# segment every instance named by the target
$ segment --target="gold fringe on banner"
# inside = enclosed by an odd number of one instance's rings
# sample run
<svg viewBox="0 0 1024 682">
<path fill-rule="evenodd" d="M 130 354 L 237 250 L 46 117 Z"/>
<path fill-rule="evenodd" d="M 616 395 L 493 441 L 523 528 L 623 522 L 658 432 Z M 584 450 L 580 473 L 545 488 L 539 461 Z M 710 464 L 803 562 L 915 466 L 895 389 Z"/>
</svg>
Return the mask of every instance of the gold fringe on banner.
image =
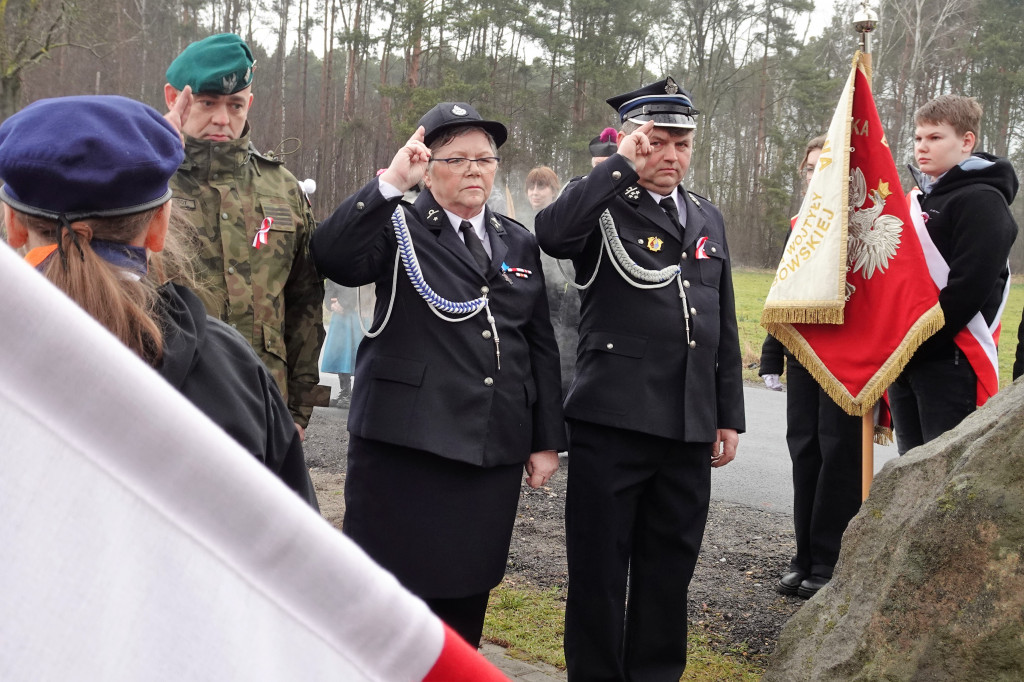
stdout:
<svg viewBox="0 0 1024 682">
<path fill-rule="evenodd" d="M 923 342 L 942 328 L 945 319 L 940 307 L 937 303 L 921 316 L 909 330 L 900 344 L 866 384 L 857 396 L 853 396 L 826 366 L 795 327 L 789 324 L 770 323 L 763 326 L 785 346 L 814 378 L 833 401 L 849 414 L 856 416 L 862 416 L 871 409 L 902 371 L 914 353 Z"/>
<path fill-rule="evenodd" d="M 844 321 L 844 309 L 841 303 L 839 308 L 809 308 L 803 307 L 781 308 L 765 308 L 762 312 L 760 324 L 767 329 L 769 324 L 780 324 L 784 323 L 795 324 L 828 324 L 841 325 Z"/>
</svg>

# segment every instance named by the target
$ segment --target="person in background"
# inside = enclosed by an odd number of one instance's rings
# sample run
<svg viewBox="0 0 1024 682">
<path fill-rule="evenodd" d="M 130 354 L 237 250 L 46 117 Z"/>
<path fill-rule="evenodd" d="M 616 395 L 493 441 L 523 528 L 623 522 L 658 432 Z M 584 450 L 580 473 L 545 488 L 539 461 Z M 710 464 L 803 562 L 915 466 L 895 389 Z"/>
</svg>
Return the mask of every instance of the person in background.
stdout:
<svg viewBox="0 0 1024 682">
<path fill-rule="evenodd" d="M 617 151 L 584 177 L 570 182 L 556 201 L 537 216 L 536 229 L 541 248 L 556 258 L 572 258 L 578 283 L 590 283 L 582 290 L 579 348 L 574 376 L 565 401 L 571 455 L 566 504 L 566 537 L 569 578 L 565 630 L 565 651 L 569 681 L 635 680 L 677 682 L 686 666 L 687 595 L 703 536 L 710 500 L 711 469 L 732 462 L 744 423 L 741 363 L 730 262 L 722 214 L 708 201 L 681 185 L 690 165 L 697 111 L 689 94 L 668 78 L 608 100 L 622 121 Z"/>
<path fill-rule="evenodd" d="M 156 110 L 132 100 L 113 95 L 38 100 L 0 124 L 0 174 L 5 181 L 0 193 L 10 246 L 29 248 L 25 259 L 157 372 L 312 506 L 318 509 L 298 433 L 272 377 L 237 331 L 208 315 L 196 294 L 169 278 L 189 279 L 183 238 L 171 225 L 172 212 L 170 179 L 184 157 L 179 134 Z"/>
<path fill-rule="evenodd" d="M 377 285 L 373 329 L 359 346 L 349 421 L 344 532 L 473 646 L 479 644 L 489 592 L 503 578 L 525 468 L 530 487 L 542 486 L 558 468 L 557 452 L 566 446 L 560 402 L 558 352 L 552 329 L 536 239 L 527 229 L 486 207 L 507 129 L 500 122 L 485 120 L 466 102 L 444 102 L 429 110 L 385 171 L 347 199 L 315 230 L 311 250 L 320 273 L 345 286 Z M 413 205 L 402 202 L 403 194 L 423 179 L 425 186 Z"/>
<path fill-rule="evenodd" d="M 339 394 L 334 406 L 347 408 L 350 403 L 357 347 L 364 336 L 360 327 L 360 311 L 358 307 L 358 290 L 342 286 L 332 281 L 326 281 L 326 296 L 327 306 L 330 312 L 330 320 L 321 361 L 321 371 L 337 374 L 339 381 Z M 365 325 L 369 324 L 370 320 L 366 318 Z M 371 302 L 368 309 L 373 307 Z"/>
<path fill-rule="evenodd" d="M 792 558 L 787 572 L 779 579 L 776 588 L 780 593 L 810 598 L 831 579 L 841 546 L 841 539 L 847 525 L 861 506 L 861 418 L 849 415 L 832 400 L 811 375 L 777 339 L 768 334 L 763 344 L 759 372 L 768 388 L 782 391 L 780 375 L 787 370 L 787 442 L 792 462 L 794 493 L 794 518 L 796 553 Z M 806 189 L 822 151 L 826 138 L 823 134 L 810 140 L 798 167 Z"/>
<path fill-rule="evenodd" d="M 547 289 L 552 321 L 559 350 L 563 396 L 570 384 L 575 363 L 578 340 L 579 302 L 578 292 L 570 283 L 574 277 L 573 265 L 567 261 L 561 263 L 545 253 L 540 253 Z M 559 178 L 552 169 L 546 166 L 533 168 L 527 175 L 526 182 L 527 197 L 532 211 L 529 215 L 521 216 L 521 222 L 533 232 L 536 214 L 550 205 L 559 194 Z"/>
<path fill-rule="evenodd" d="M 617 146 L 618 132 L 615 128 L 607 127 L 596 137 L 592 139 L 589 145 L 589 151 L 591 155 L 591 167 L 595 167 L 617 151 Z"/>
<path fill-rule="evenodd" d="M 169 113 L 183 97 L 190 106 L 184 120 L 170 119 L 185 136 L 185 159 L 172 181 L 175 200 L 182 213 L 197 230 L 200 244 L 199 275 L 208 286 L 202 296 L 208 312 L 238 329 L 274 376 L 302 438 L 314 405 L 327 405 L 330 388 L 319 386 L 319 356 L 324 337 L 322 308 L 324 286 L 314 267 L 307 247 L 315 225 L 308 199 L 294 176 L 285 169 L 280 158 L 259 153 L 252 143 L 248 116 L 253 100 L 254 59 L 248 45 L 234 33 L 217 34 L 188 45 L 167 69 L 164 93 Z"/>
<path fill-rule="evenodd" d="M 545 208 L 553 202 L 560 189 L 558 178 L 554 171 L 548 166 L 539 166 L 530 170 L 526 178 L 526 192 L 528 201 L 534 214 Z"/>
<path fill-rule="evenodd" d="M 983 346 L 996 347 L 994 334 L 1009 291 L 1008 257 L 1018 229 L 1009 208 L 1020 186 L 1011 162 L 976 150 L 982 110 L 974 98 L 945 94 L 925 104 L 915 112 L 915 157 L 918 167 L 910 169 L 921 192 L 919 200 L 929 238 L 938 256 L 928 264 L 933 276 L 946 272 L 946 284 L 940 287 L 939 301 L 945 320 L 944 326 L 919 347 L 888 391 L 898 450 L 901 455 L 957 426 L 985 397 L 979 389 L 979 374 L 993 378 L 990 384 L 998 384 L 998 371 Z"/>
</svg>

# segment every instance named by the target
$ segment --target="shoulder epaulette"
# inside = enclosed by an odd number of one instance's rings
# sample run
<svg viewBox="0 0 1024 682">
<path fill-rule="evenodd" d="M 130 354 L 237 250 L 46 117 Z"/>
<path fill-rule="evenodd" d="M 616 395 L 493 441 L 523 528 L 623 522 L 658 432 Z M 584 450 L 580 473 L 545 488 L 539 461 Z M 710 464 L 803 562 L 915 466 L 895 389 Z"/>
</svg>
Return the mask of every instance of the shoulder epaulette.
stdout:
<svg viewBox="0 0 1024 682">
<path fill-rule="evenodd" d="M 261 152 L 250 142 L 248 150 L 250 154 L 264 161 L 278 165 L 283 165 L 284 159 L 274 154 L 273 150 L 265 153 Z"/>
</svg>

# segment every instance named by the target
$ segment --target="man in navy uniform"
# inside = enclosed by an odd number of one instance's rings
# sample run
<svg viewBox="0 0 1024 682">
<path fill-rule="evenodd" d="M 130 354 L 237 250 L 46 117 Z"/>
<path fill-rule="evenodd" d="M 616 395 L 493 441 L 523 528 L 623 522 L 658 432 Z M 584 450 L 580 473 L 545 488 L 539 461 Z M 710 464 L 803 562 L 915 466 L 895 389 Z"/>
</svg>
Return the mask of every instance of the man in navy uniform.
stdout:
<svg viewBox="0 0 1024 682">
<path fill-rule="evenodd" d="M 558 467 L 557 451 L 565 449 L 558 352 L 550 319 L 539 252 L 534 236 L 518 223 L 492 212 L 486 204 L 499 163 L 497 151 L 508 135 L 503 123 L 484 120 L 468 103 L 446 102 L 436 106 L 421 118 L 419 128 L 394 157 L 388 169 L 343 202 L 316 231 L 311 244 L 316 265 L 328 278 L 348 287 L 377 283 L 373 330 L 359 345 L 350 413 L 344 531 L 474 647 L 479 643 L 489 591 L 503 578 L 525 465 L 528 485 L 542 486 Z M 426 187 L 412 205 L 400 199 L 422 179 Z"/>
<path fill-rule="evenodd" d="M 689 94 L 669 79 L 608 100 L 621 118 L 617 152 L 582 178 L 570 183 L 555 202 L 536 217 L 536 234 L 543 250 L 556 258 L 572 258 L 578 283 L 583 285 L 578 360 L 564 406 L 569 429 L 571 459 L 566 512 L 569 588 L 566 612 L 565 653 L 570 681 L 677 681 L 686 666 L 686 595 L 702 539 L 710 499 L 710 469 L 732 461 L 744 424 L 741 365 L 729 256 L 721 213 L 708 200 L 685 189 L 681 184 L 690 164 L 697 111 Z"/>
</svg>

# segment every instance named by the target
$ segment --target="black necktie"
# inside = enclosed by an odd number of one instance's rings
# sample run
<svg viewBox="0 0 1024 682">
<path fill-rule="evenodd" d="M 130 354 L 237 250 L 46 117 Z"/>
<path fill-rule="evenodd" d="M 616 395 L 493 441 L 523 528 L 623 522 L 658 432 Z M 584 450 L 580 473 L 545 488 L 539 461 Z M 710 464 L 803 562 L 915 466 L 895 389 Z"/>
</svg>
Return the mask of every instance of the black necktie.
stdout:
<svg viewBox="0 0 1024 682">
<path fill-rule="evenodd" d="M 659 204 L 665 211 L 676 226 L 682 231 L 683 227 L 680 220 L 675 200 L 670 196 L 662 199 Z"/>
<path fill-rule="evenodd" d="M 490 263 L 490 259 L 487 254 L 480 239 L 475 232 L 471 223 L 464 220 L 461 224 L 459 229 L 463 233 L 466 246 L 482 270 L 486 271 Z"/>
</svg>

